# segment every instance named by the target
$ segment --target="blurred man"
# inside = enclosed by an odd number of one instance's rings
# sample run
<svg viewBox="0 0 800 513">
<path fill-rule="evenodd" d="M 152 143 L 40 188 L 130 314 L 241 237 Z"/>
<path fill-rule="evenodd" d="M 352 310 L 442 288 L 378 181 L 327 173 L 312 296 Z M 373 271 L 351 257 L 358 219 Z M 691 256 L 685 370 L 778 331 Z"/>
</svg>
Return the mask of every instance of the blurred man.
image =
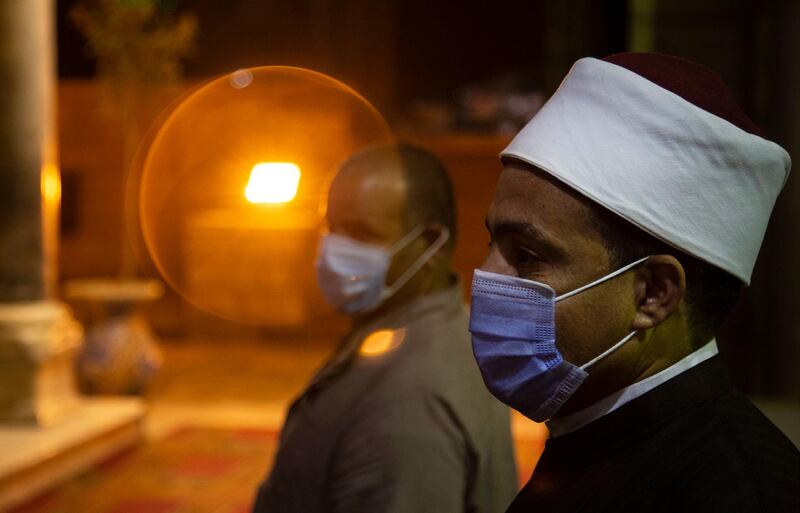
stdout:
<svg viewBox="0 0 800 513">
<path fill-rule="evenodd" d="M 329 191 L 327 217 L 329 233 L 322 240 L 317 264 L 320 287 L 328 300 L 353 319 L 353 329 L 289 410 L 272 472 L 259 491 L 254 512 L 430 513 L 503 512 L 516 494 L 516 474 L 510 436 L 508 409 L 486 391 L 471 353 L 461 289 L 450 264 L 456 232 L 455 211 L 450 182 L 441 164 L 431 154 L 407 145 L 372 148 L 349 159 L 336 175 Z"/>
<path fill-rule="evenodd" d="M 652 54 L 620 54 L 601 60 L 579 59 L 551 99 L 501 154 L 504 166 L 487 219 L 492 248 L 481 270 L 476 270 L 473 281 L 471 326 L 474 352 L 488 388 L 504 402 L 534 420 L 547 421 L 551 434 L 533 477 L 510 506 L 510 512 L 799 511 L 800 455 L 786 437 L 730 385 L 713 336 L 750 277 L 774 202 L 790 171 L 790 157 L 781 147 L 765 139 L 760 129 L 739 109 L 721 78 L 703 67 L 678 58 Z"/>
</svg>

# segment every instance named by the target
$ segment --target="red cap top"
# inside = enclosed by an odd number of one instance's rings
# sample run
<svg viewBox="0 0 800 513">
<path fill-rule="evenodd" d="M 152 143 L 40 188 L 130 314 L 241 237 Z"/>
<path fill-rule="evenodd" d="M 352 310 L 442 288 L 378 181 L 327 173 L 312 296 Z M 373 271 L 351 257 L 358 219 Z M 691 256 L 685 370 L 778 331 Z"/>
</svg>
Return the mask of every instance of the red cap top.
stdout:
<svg viewBox="0 0 800 513">
<path fill-rule="evenodd" d="M 619 53 L 607 57 L 601 60 L 623 67 L 668 90 L 696 106 L 733 124 L 751 134 L 766 138 L 764 131 L 749 118 L 736 103 L 730 90 L 718 74 L 707 68 L 688 60 L 668 55 L 653 53 Z"/>
</svg>

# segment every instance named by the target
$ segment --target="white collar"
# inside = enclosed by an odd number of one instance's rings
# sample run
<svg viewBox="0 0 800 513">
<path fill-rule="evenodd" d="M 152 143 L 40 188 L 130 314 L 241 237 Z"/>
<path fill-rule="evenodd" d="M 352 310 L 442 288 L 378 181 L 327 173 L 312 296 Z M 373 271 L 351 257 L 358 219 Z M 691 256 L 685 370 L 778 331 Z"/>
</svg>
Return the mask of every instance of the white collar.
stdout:
<svg viewBox="0 0 800 513">
<path fill-rule="evenodd" d="M 641 381 L 632 384 L 604 398 L 590 406 L 564 417 L 551 420 L 546 423 L 551 437 L 557 437 L 574 431 L 590 423 L 615 410 L 671 379 L 717 354 L 718 350 L 716 340 L 713 339 L 701 348 L 690 354 L 666 369 Z"/>
</svg>

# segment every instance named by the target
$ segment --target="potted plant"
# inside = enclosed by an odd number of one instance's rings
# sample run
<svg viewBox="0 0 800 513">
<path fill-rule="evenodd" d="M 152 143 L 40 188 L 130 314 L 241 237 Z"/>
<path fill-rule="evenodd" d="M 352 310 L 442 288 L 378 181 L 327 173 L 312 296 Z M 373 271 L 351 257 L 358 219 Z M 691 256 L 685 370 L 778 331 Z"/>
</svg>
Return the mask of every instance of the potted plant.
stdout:
<svg viewBox="0 0 800 513">
<path fill-rule="evenodd" d="M 122 138 L 122 149 L 117 170 L 122 177 L 121 202 L 126 203 L 135 157 L 142 138 L 143 112 L 153 103 L 152 99 L 177 83 L 181 76 L 181 60 L 192 48 L 197 26 L 194 16 L 176 13 L 175 2 L 162 0 L 84 0 L 77 3 L 70 12 L 71 20 L 85 37 L 90 51 L 96 60 L 98 79 L 102 85 L 106 104 L 118 123 Z M 120 222 L 120 267 L 117 276 L 72 280 L 64 285 L 64 296 L 73 304 L 77 315 L 84 325 L 86 336 L 83 352 L 78 359 L 78 379 L 84 393 L 129 394 L 143 392 L 160 366 L 161 356 L 151 330 L 139 310 L 142 305 L 157 300 L 163 293 L 163 285 L 159 281 L 142 277 L 132 246 L 138 239 L 138 233 L 130 237 L 124 236 L 127 216 L 123 206 Z"/>
</svg>

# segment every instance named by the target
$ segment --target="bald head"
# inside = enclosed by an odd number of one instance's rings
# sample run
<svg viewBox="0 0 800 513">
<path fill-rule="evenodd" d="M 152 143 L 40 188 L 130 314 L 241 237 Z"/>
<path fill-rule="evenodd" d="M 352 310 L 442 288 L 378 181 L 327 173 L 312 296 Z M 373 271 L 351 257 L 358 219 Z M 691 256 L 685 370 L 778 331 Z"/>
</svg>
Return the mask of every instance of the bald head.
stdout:
<svg viewBox="0 0 800 513">
<path fill-rule="evenodd" d="M 341 231 L 361 240 L 369 242 L 380 242 L 380 238 L 387 230 L 407 232 L 419 225 L 439 225 L 447 228 L 450 234 L 449 247 L 453 246 L 456 233 L 456 217 L 452 188 L 448 174 L 439 160 L 424 150 L 405 144 L 398 144 L 370 148 L 353 156 L 342 165 L 331 186 L 328 201 L 328 223 L 342 222 Z M 383 230 L 375 224 L 384 224 Z"/>
</svg>

